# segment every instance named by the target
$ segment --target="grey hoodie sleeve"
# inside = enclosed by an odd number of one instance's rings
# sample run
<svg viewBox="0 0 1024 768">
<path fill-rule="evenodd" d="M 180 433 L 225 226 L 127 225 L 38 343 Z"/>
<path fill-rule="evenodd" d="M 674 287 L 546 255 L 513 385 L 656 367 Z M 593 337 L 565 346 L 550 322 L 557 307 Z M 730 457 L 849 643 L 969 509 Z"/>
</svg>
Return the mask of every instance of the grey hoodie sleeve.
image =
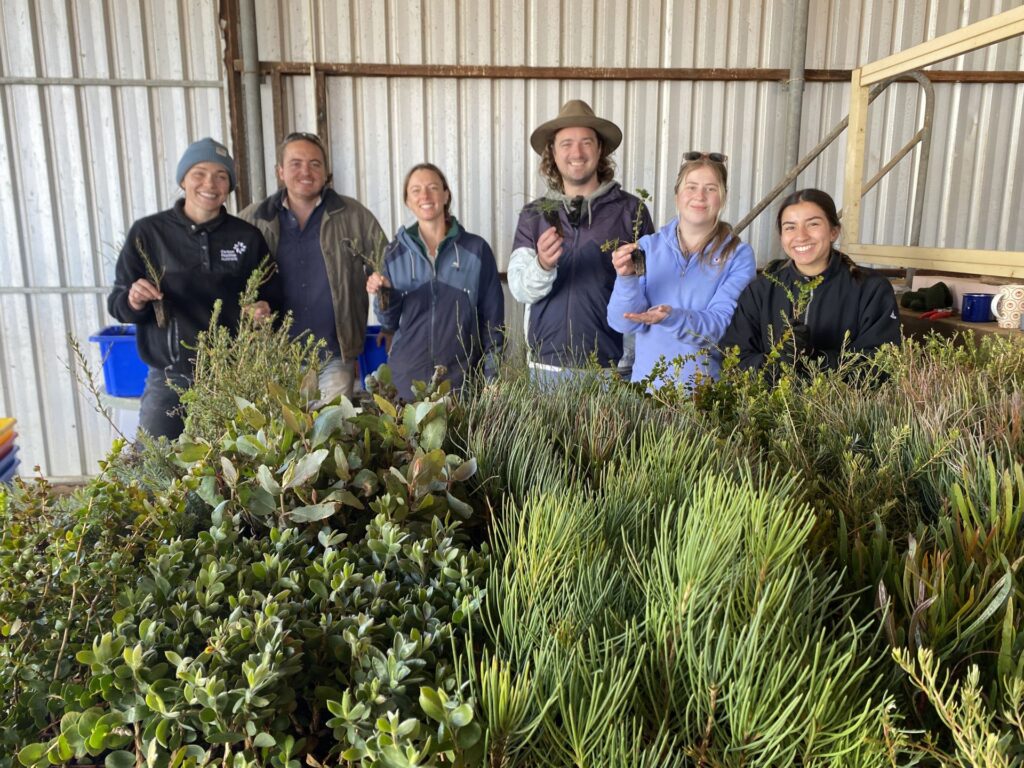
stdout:
<svg viewBox="0 0 1024 768">
<path fill-rule="evenodd" d="M 509 288 L 514 298 L 521 303 L 532 304 L 547 296 L 551 289 L 557 275 L 557 268 L 550 271 L 545 270 L 540 266 L 535 248 L 519 247 L 514 250 L 511 256 L 508 271 Z"/>
</svg>

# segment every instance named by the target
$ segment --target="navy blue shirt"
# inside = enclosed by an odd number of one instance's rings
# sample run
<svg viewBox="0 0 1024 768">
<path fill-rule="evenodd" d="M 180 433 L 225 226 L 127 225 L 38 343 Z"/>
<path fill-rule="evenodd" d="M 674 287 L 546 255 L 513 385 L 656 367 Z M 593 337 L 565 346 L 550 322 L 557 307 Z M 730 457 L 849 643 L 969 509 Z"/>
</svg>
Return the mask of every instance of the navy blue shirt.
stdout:
<svg viewBox="0 0 1024 768">
<path fill-rule="evenodd" d="M 315 337 L 327 341 L 326 351 L 337 357 L 342 356 L 337 336 L 333 300 L 320 243 L 320 229 L 324 211 L 322 199 L 312 213 L 304 228 L 300 228 L 295 214 L 284 206 L 280 212 L 280 236 L 276 257 L 282 285 L 284 310 L 293 312 L 294 321 L 290 332 L 294 338 L 308 331 Z"/>
</svg>

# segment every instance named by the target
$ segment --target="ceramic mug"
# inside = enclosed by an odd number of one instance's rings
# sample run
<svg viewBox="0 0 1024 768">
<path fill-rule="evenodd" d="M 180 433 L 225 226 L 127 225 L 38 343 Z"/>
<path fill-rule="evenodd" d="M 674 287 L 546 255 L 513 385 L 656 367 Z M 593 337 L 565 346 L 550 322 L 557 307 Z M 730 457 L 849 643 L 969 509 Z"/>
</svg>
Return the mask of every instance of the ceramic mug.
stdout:
<svg viewBox="0 0 1024 768">
<path fill-rule="evenodd" d="M 992 304 L 992 311 L 1000 328 L 1020 328 L 1021 319 L 1024 314 L 1024 285 L 1018 284 L 1009 284 L 1001 287 Z"/>
<path fill-rule="evenodd" d="M 961 317 L 963 321 L 976 323 L 987 322 L 990 320 L 991 304 L 993 298 L 993 294 L 987 293 L 963 293 Z"/>
</svg>

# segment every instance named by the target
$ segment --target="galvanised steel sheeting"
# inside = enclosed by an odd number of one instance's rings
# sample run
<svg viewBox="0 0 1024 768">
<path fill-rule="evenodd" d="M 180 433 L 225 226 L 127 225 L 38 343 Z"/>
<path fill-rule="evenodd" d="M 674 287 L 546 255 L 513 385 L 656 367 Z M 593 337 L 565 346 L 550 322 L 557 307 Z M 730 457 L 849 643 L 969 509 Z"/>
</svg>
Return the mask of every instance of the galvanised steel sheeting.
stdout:
<svg viewBox="0 0 1024 768">
<path fill-rule="evenodd" d="M 87 337 L 112 321 L 105 313 L 105 286 L 110 286 L 118 248 L 132 220 L 169 206 L 178 194 L 173 170 L 186 143 L 204 135 L 228 138 L 222 38 L 216 2 L 182 2 L 5 0 L 0 11 L 0 101 L 3 105 L 0 142 L 0 279 L 0 413 L 17 417 L 23 474 L 31 476 L 35 463 L 51 478 L 90 475 L 110 445 L 113 429 L 94 410 L 92 399 L 77 386 L 69 335 L 83 347 L 97 373 L 101 360 Z M 92 294 L 81 287 L 96 286 Z"/>
<path fill-rule="evenodd" d="M 625 139 L 615 156 L 625 188 L 646 187 L 654 196 L 655 221 L 664 223 L 674 212 L 672 187 L 680 153 L 691 148 L 722 150 L 730 155 L 731 188 L 725 215 L 736 221 L 782 176 L 788 100 L 787 85 L 776 82 L 726 82 L 437 79 L 333 76 L 328 78 L 329 122 L 338 188 L 361 198 L 391 231 L 409 217 L 399 197 L 403 171 L 421 158 L 438 162 L 450 176 L 457 210 L 468 225 L 490 238 L 501 265 L 506 264 L 518 210 L 543 188 L 526 138 L 568 98 L 584 98 L 623 128 Z M 603 2 L 596 0 L 373 2 L 258 1 L 259 41 L 263 61 L 582 67 L 789 67 L 792 10 L 783 2 Z M 1018 153 L 1023 85 L 937 83 L 935 125 L 921 245 L 1021 248 L 1020 191 L 1024 167 Z M 813 69 L 848 69 L 1013 7 L 1021 2 L 836 0 L 810 3 L 806 67 Z M 924 105 L 915 84 L 897 84 L 871 106 L 868 175 L 872 175 L 918 128 Z M 909 235 L 916 153 L 910 155 L 864 200 L 865 239 L 903 244 Z M 810 82 L 806 87 L 800 146 L 806 150 L 847 113 L 848 85 Z M 943 63 L 938 69 L 1022 69 L 1019 38 Z M 845 136 L 799 177 L 798 184 L 829 189 L 841 204 Z M 313 125 L 310 80 L 287 76 L 284 91 L 296 128 Z M 744 233 L 763 263 L 776 247 L 770 208 Z"/>
<path fill-rule="evenodd" d="M 782 138 L 778 117 L 784 117 L 785 91 L 776 83 L 431 79 L 364 77 L 328 77 L 332 161 L 338 190 L 358 197 L 375 212 L 389 232 L 410 218 L 400 199 L 405 169 L 424 158 L 438 163 L 450 177 L 457 215 L 491 241 L 502 269 L 506 265 L 519 209 L 542 191 L 536 156 L 528 146 L 528 134 L 569 98 L 583 98 L 624 128 L 625 139 L 615 158 L 625 188 L 646 187 L 653 195 L 656 221 L 666 221 L 674 210 L 672 187 L 680 154 L 690 148 L 720 149 L 734 157 L 734 167 L 757 169 L 733 178 L 728 214 L 736 220 L 781 173 L 782 157 L 773 148 Z M 769 31 L 783 27 L 782 4 L 748 2 L 731 4 L 546 2 L 461 2 L 379 3 L 358 1 L 340 3 L 258 2 L 260 60 L 557 66 L 634 66 L 638 67 L 781 66 L 769 56 Z M 310 78 L 285 77 L 284 94 L 293 129 L 313 127 Z M 753 156 L 772 154 L 770 163 L 753 163 Z M 311 19 L 323 25 L 311 35 Z M 759 221 L 748 233 L 756 236 L 762 226 Z"/>
</svg>

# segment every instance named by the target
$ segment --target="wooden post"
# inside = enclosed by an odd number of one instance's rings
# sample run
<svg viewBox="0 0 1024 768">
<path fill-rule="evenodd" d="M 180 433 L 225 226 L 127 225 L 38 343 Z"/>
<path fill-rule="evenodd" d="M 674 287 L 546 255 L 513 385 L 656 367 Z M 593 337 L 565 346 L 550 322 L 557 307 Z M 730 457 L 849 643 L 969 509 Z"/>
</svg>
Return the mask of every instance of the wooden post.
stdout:
<svg viewBox="0 0 1024 768">
<path fill-rule="evenodd" d="M 849 120 L 847 131 L 847 138 L 843 208 L 843 245 L 860 243 L 860 217 L 861 195 L 864 173 L 864 158 L 868 103 L 868 88 L 861 83 L 861 68 L 856 68 L 851 75 Z"/>
</svg>

